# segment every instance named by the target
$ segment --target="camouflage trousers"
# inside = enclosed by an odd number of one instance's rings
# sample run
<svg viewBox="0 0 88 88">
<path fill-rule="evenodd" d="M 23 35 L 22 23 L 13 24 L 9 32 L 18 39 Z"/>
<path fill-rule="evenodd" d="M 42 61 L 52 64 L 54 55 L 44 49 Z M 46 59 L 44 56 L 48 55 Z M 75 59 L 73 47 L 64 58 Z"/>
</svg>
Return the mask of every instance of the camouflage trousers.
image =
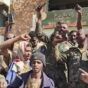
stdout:
<svg viewBox="0 0 88 88">
<path fill-rule="evenodd" d="M 64 66 L 59 65 L 61 66 L 56 66 L 56 64 L 52 66 L 47 66 L 46 70 L 46 74 L 51 78 L 53 79 L 55 84 L 56 88 L 67 88 L 67 81 L 64 68 L 62 67 Z"/>
</svg>

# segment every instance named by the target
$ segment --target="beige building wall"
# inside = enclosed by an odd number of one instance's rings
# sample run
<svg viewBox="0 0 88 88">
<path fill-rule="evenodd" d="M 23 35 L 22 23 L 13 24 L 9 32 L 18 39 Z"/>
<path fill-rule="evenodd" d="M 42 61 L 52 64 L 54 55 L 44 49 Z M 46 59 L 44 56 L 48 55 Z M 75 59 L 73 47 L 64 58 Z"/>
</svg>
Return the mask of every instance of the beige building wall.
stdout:
<svg viewBox="0 0 88 88">
<path fill-rule="evenodd" d="M 37 6 L 39 5 L 37 4 L 41 4 L 47 1 L 45 0 L 13 0 L 12 5 L 13 9 L 12 7 L 12 12 L 13 12 L 15 16 L 14 15 L 14 20 L 15 24 L 13 25 L 13 29 L 14 33 L 18 34 L 26 32 L 28 33 L 31 27 L 32 19 L 32 15 L 34 11 L 34 10 L 36 7 Z"/>
<path fill-rule="evenodd" d="M 13 31 L 16 35 L 26 32 L 28 33 L 32 25 L 31 26 L 32 22 L 32 15 L 34 11 L 34 10 L 36 7 L 37 6 L 39 5 L 37 4 L 41 4 L 47 1 L 45 0 L 0 0 L 0 4 L 3 3 L 7 5 L 9 9 L 10 6 L 10 10 L 12 14 L 13 13 L 14 14 L 13 18 L 14 22 L 14 24 L 12 28 L 12 33 Z M 0 30 L 0 34 L 4 34 L 4 31 L 5 27 L 1 27 Z"/>
</svg>

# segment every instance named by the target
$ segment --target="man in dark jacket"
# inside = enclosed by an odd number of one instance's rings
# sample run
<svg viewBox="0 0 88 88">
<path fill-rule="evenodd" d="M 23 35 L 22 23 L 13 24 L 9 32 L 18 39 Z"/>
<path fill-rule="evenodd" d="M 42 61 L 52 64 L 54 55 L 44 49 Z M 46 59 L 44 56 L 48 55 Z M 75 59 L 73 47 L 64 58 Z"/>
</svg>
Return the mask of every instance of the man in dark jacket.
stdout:
<svg viewBox="0 0 88 88">
<path fill-rule="evenodd" d="M 28 72 L 29 73 L 25 73 L 20 76 L 18 76 L 12 84 L 7 87 L 8 88 L 19 88 L 21 85 L 21 88 L 55 88 L 54 85 L 53 79 L 52 81 L 43 71 L 43 67 L 46 66 L 45 56 L 41 53 L 39 52 L 37 52 L 33 54 L 31 59 L 31 63 L 33 70 Z"/>
</svg>

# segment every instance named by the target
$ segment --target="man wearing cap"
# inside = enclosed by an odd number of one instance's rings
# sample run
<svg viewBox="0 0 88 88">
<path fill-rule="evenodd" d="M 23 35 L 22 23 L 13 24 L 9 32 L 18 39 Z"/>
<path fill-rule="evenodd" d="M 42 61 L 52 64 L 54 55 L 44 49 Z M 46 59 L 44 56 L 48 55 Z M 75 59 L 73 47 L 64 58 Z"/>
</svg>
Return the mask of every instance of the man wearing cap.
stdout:
<svg viewBox="0 0 88 88">
<path fill-rule="evenodd" d="M 46 65 L 45 57 L 42 53 L 38 52 L 37 52 L 33 54 L 31 60 L 32 70 L 26 73 L 21 75 L 22 76 L 17 77 L 13 83 L 13 84 L 10 85 L 6 88 L 19 88 L 23 83 L 23 87 L 20 88 L 55 88 L 54 85 L 54 84 L 53 80 L 48 77 L 43 71 L 43 69 Z"/>
</svg>

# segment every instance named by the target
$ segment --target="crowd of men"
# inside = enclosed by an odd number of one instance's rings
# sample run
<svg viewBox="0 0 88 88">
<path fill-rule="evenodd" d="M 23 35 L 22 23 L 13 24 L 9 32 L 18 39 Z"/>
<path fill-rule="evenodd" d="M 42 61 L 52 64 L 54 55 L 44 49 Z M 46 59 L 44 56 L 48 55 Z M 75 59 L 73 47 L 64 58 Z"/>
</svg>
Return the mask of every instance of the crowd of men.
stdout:
<svg viewBox="0 0 88 88">
<path fill-rule="evenodd" d="M 56 26 L 53 33 L 51 34 L 50 38 L 45 34 L 43 33 L 42 22 L 42 12 L 43 6 L 39 6 L 36 8 L 36 12 L 33 16 L 33 26 L 30 31 L 29 34 L 24 34 L 16 36 L 12 33 L 10 29 L 12 28 L 13 23 L 8 23 L 6 26 L 5 37 L 4 35 L 5 41 L 0 44 L 0 88 L 87 88 L 88 84 L 88 72 L 87 74 L 88 68 L 88 34 L 85 34 L 84 30 L 83 30 L 81 22 L 82 18 L 82 8 L 78 5 L 76 5 L 75 10 L 77 14 L 77 26 L 76 30 L 73 30 L 69 31 L 69 29 L 66 23 L 62 22 L 57 22 Z"/>
</svg>

